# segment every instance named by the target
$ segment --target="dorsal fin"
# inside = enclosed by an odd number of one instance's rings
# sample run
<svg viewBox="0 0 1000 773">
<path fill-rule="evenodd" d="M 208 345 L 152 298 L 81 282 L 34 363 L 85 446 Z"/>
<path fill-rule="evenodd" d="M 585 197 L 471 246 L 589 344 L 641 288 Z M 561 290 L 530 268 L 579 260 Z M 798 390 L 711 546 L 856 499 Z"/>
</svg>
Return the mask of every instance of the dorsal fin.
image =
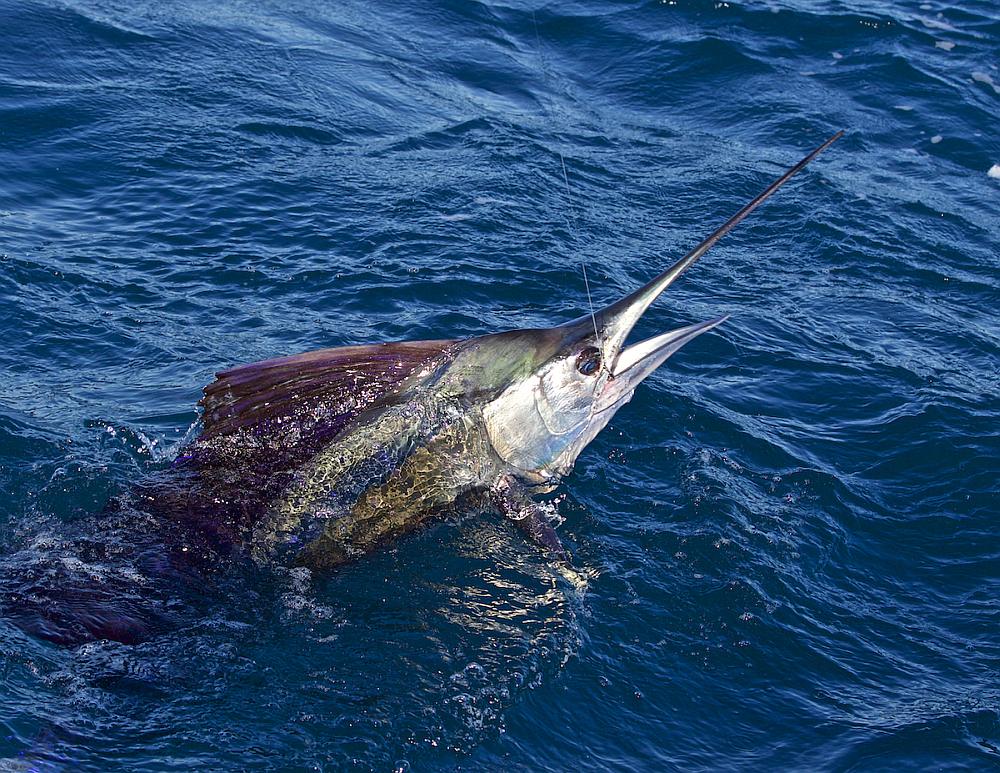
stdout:
<svg viewBox="0 0 1000 773">
<path fill-rule="evenodd" d="M 429 364 L 455 342 L 450 339 L 351 346 L 325 349 L 240 366 L 217 374 L 216 380 L 206 387 L 200 405 L 204 407 L 202 440 L 228 435 L 244 429 L 253 431 L 299 417 L 308 417 L 308 423 L 314 428 L 327 422 L 335 422 L 341 426 L 381 397 L 387 394 L 422 366 Z"/>
</svg>

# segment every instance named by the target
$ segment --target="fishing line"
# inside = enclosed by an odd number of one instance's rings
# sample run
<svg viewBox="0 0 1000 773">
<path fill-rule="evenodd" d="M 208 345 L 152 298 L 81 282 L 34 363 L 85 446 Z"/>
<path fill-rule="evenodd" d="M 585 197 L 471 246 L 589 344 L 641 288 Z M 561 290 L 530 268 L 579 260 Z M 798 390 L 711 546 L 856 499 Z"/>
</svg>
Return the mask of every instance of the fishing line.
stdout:
<svg viewBox="0 0 1000 773">
<path fill-rule="evenodd" d="M 574 242 L 578 241 L 577 230 L 580 220 L 578 209 L 570 187 L 565 159 L 561 149 L 557 149 L 560 161 L 567 199 L 567 210 L 565 216 L 570 238 Z M 581 260 L 581 265 L 590 312 L 596 338 L 599 348 L 603 350 L 603 346 L 596 321 L 596 316 L 591 294 L 585 261 Z M 548 87 L 548 72 L 545 64 L 535 10 L 531 9 L 532 18 L 536 41 L 536 49 L 543 77 Z"/>
<path fill-rule="evenodd" d="M 581 263 L 586 291 L 591 314 L 591 317 L 595 333 L 598 343 L 600 343 L 600 337 L 597 325 L 590 289 L 585 262 Z"/>
</svg>

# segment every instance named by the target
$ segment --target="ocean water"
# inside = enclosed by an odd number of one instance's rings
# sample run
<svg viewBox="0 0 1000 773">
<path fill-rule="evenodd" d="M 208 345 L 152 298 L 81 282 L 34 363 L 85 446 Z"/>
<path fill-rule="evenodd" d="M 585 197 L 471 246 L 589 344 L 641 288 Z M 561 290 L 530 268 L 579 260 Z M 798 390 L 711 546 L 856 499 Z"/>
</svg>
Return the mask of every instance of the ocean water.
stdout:
<svg viewBox="0 0 1000 773">
<path fill-rule="evenodd" d="M 327 578 L 280 571 L 207 592 L 192 623 L 133 647 L 107 641 L 59 648 L 0 619 L 0 770 L 980 770 L 1000 768 L 1000 178 L 1000 8 L 990 0 L 962 2 L 454 2 L 423 3 L 0 1 L 0 566 L 54 583 L 62 572 L 127 573 L 130 544 L 106 544 L 104 558 L 83 560 L 69 547 L 114 495 L 162 469 L 197 432 L 199 390 L 226 366 L 320 347 L 385 340 L 457 337 L 568 320 L 586 312 L 585 263 L 596 305 L 614 300 L 675 260 L 807 151 L 842 127 L 847 134 L 685 275 L 644 317 L 639 335 L 731 313 L 728 323 L 690 344 L 638 390 L 556 493 L 564 538 L 586 583 L 572 584 L 499 518 L 473 514 L 443 521 Z"/>
</svg>

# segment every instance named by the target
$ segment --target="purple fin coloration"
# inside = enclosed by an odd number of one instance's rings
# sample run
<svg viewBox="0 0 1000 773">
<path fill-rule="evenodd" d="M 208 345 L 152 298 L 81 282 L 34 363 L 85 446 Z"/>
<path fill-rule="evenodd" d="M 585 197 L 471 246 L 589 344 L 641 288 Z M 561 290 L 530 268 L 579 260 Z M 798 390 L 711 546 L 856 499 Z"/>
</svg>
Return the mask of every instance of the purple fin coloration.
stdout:
<svg viewBox="0 0 1000 773">
<path fill-rule="evenodd" d="M 204 389 L 204 396 L 200 402 L 204 409 L 202 440 L 280 422 L 285 419 L 307 415 L 319 420 L 325 415 L 343 420 L 359 412 L 389 392 L 421 367 L 428 364 L 455 342 L 450 340 L 433 340 L 352 346 L 324 349 L 240 366 L 217 374 L 216 380 Z"/>
</svg>

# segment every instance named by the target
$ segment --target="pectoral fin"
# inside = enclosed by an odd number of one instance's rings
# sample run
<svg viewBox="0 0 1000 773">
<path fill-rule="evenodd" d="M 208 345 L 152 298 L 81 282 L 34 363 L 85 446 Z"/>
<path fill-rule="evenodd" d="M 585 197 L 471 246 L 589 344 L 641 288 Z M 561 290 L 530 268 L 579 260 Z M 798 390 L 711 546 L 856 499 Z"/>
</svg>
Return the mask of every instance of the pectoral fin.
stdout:
<svg viewBox="0 0 1000 773">
<path fill-rule="evenodd" d="M 516 526 L 535 543 L 544 549 L 547 554 L 561 562 L 570 563 L 571 557 L 568 551 L 564 548 L 558 535 L 547 519 L 551 512 L 545 505 L 534 500 L 524 486 L 511 476 L 505 476 L 492 488 L 491 495 L 494 505 Z"/>
</svg>

